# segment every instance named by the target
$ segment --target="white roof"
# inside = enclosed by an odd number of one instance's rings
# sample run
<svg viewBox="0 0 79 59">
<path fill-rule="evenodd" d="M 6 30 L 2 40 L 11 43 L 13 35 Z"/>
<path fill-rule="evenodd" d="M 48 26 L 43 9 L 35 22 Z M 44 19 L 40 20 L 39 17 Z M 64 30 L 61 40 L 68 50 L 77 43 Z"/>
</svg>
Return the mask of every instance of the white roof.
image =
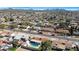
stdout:
<svg viewBox="0 0 79 59">
<path fill-rule="evenodd" d="M 12 33 L 11 36 L 15 36 L 15 33 Z"/>
<path fill-rule="evenodd" d="M 31 27 L 29 26 L 27 26 L 27 29 Z"/>
<path fill-rule="evenodd" d="M 36 42 L 41 43 L 41 41 L 34 40 L 30 40 Z"/>
</svg>

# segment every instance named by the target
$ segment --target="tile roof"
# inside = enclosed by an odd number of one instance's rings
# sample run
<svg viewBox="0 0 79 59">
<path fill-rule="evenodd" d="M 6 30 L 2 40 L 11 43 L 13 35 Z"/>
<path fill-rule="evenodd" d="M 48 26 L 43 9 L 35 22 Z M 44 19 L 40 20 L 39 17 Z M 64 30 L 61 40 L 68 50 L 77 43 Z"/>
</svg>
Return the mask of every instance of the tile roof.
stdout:
<svg viewBox="0 0 79 59">
<path fill-rule="evenodd" d="M 54 46 L 58 48 L 65 49 L 67 47 L 72 47 L 73 42 L 72 41 L 62 40 L 54 40 L 52 43 L 52 48 Z"/>
<path fill-rule="evenodd" d="M 43 42 L 48 40 L 48 38 L 45 38 L 33 37 L 32 40 L 35 40 Z"/>
</svg>

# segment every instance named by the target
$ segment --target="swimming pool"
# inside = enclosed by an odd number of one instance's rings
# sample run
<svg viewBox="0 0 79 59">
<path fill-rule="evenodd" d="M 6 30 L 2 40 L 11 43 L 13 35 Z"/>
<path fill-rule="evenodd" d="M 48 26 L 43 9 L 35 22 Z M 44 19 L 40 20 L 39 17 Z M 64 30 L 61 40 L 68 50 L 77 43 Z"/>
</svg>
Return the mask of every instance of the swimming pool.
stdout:
<svg viewBox="0 0 79 59">
<path fill-rule="evenodd" d="M 32 41 L 30 41 L 30 44 L 35 47 L 37 47 L 41 44 L 40 43 Z"/>
</svg>

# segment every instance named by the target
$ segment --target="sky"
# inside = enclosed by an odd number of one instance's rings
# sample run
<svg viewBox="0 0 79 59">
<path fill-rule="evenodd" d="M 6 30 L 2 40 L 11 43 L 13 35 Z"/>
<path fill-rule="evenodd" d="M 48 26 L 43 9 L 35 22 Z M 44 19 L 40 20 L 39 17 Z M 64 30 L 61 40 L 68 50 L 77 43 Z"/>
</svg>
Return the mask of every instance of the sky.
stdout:
<svg viewBox="0 0 79 59">
<path fill-rule="evenodd" d="M 79 0 L 0 0 L 0 9 L 4 7 L 6 8 L 7 7 L 79 7 Z M 68 9 L 70 8 L 66 9 L 67 10 L 77 10 L 77 8 L 75 9 Z M 42 9 L 41 8 L 41 10 L 42 10 Z"/>
<path fill-rule="evenodd" d="M 29 6 L 34 7 L 66 7 L 64 6 L 68 7 L 66 6 L 74 7 L 78 7 L 79 6 L 79 2 L 78 4 L 79 0 L 0 0 L 0 7 L 17 7 L 15 6 L 20 7 L 29 7 L 27 6 L 31 7 Z"/>
</svg>

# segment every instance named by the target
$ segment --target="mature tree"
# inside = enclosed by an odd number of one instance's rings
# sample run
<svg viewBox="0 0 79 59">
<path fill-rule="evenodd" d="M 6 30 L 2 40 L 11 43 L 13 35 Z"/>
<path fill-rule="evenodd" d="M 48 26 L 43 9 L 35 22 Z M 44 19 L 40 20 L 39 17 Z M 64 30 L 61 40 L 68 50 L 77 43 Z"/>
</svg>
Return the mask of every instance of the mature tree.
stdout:
<svg viewBox="0 0 79 59">
<path fill-rule="evenodd" d="M 16 24 L 12 24 L 8 26 L 11 30 L 12 29 L 17 28 L 17 25 Z"/>
<path fill-rule="evenodd" d="M 9 21 L 8 17 L 4 16 L 5 22 L 8 22 Z"/>
<path fill-rule="evenodd" d="M 10 21 L 14 21 L 14 19 L 12 18 L 10 18 Z"/>
<path fill-rule="evenodd" d="M 74 27 L 72 26 L 71 25 L 69 29 L 70 35 L 73 35 Z"/>
<path fill-rule="evenodd" d="M 2 24 L 0 24 L 0 28 L 3 29 L 8 25 Z"/>
</svg>

